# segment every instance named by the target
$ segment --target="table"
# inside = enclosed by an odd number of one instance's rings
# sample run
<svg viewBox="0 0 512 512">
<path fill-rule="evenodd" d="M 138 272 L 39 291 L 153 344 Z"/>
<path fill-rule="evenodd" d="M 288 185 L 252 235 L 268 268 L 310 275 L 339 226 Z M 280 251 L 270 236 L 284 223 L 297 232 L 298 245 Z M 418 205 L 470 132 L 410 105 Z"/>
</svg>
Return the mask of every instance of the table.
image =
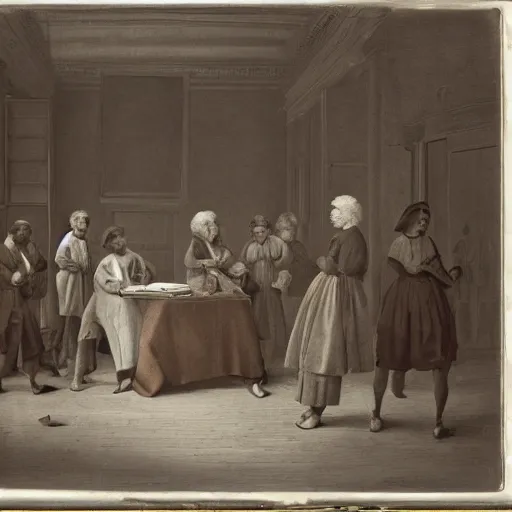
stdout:
<svg viewBox="0 0 512 512">
<path fill-rule="evenodd" d="M 264 363 L 249 298 L 232 296 L 207 296 L 149 300 L 146 304 L 139 348 L 139 358 L 133 387 L 138 394 L 145 397 L 152 397 L 157 395 L 166 381 L 174 386 L 221 377 L 236 376 L 252 380 L 261 378 L 264 373 Z"/>
</svg>

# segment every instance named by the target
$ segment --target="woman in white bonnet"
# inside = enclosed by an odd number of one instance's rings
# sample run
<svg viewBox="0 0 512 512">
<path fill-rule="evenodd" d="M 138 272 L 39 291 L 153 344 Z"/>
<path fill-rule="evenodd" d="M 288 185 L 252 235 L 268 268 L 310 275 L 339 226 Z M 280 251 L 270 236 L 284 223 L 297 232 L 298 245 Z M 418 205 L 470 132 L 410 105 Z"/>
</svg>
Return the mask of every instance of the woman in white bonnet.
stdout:
<svg viewBox="0 0 512 512">
<path fill-rule="evenodd" d="M 367 327 L 368 321 L 363 281 L 368 265 L 368 254 L 366 241 L 358 227 L 362 219 L 362 207 L 355 198 L 345 195 L 334 199 L 331 204 L 333 208 L 330 218 L 337 231 L 331 240 L 327 256 L 318 258 L 317 264 L 321 271 L 315 278 L 308 289 L 299 309 L 289 343 L 284 366 L 298 371 L 298 384 L 296 400 L 307 408 L 296 424 L 300 429 L 309 430 L 320 426 L 322 415 L 326 407 L 339 404 L 343 376 L 350 372 L 372 372 L 374 365 L 373 350 Z"/>
</svg>

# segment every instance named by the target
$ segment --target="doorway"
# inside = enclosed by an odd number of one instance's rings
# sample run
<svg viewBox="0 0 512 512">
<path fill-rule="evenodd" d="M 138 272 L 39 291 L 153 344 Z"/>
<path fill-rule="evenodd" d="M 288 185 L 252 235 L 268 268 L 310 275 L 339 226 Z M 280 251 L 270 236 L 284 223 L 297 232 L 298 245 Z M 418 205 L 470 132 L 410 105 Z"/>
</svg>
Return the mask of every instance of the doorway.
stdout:
<svg viewBox="0 0 512 512">
<path fill-rule="evenodd" d="M 431 234 L 437 245 L 447 268 L 459 264 L 463 270 L 463 276 L 450 292 L 456 318 L 459 345 L 461 350 L 490 349 L 497 350 L 500 346 L 501 272 L 501 163 L 498 131 L 493 126 L 450 134 L 444 137 L 425 142 L 425 196 L 432 209 Z"/>
</svg>

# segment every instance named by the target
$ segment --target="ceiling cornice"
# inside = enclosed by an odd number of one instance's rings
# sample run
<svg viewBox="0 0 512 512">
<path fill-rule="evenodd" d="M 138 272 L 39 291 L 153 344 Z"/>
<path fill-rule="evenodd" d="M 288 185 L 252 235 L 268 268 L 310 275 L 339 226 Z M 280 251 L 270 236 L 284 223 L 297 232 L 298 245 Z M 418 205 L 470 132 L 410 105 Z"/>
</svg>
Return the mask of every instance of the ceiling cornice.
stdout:
<svg viewBox="0 0 512 512">
<path fill-rule="evenodd" d="M 214 82 L 218 84 L 227 83 L 238 83 L 244 81 L 249 84 L 282 84 L 289 71 L 287 67 L 281 66 L 241 65 L 212 64 L 204 63 L 197 65 L 174 63 L 169 63 L 163 66 L 159 63 L 104 64 L 95 66 L 82 63 L 56 63 L 55 68 L 60 84 L 91 85 L 100 85 L 102 75 L 164 76 L 189 75 L 192 84 L 205 83 L 211 84 Z"/>
<path fill-rule="evenodd" d="M 314 47 L 303 60 L 299 61 L 294 72 L 286 97 L 286 107 L 289 121 L 305 113 L 313 105 L 317 102 L 323 90 L 340 80 L 352 69 L 363 62 L 366 57 L 364 50 L 364 45 L 389 13 L 389 9 L 350 7 L 344 14 L 335 16 L 326 28 L 323 40 L 319 43 L 314 42 Z"/>
</svg>

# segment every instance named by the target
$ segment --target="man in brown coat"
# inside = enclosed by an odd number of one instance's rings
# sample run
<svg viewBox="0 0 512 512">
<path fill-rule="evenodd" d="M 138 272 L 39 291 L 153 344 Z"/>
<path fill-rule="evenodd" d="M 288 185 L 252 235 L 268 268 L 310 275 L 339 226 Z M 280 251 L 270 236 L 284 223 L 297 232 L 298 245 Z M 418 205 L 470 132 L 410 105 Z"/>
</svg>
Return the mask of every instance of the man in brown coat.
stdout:
<svg viewBox="0 0 512 512">
<path fill-rule="evenodd" d="M 14 223 L 4 244 L 0 246 L 0 391 L 3 391 L 2 381 L 16 366 L 19 353 L 21 349 L 22 371 L 28 376 L 32 391 L 35 395 L 55 390 L 57 388 L 36 384 L 36 376 L 40 367 L 40 360 L 44 350 L 43 341 L 38 323 L 29 306 L 29 300 L 45 297 L 47 289 L 47 280 L 46 276 L 47 262 L 31 239 L 32 231 L 30 224 L 22 219 Z"/>
</svg>

